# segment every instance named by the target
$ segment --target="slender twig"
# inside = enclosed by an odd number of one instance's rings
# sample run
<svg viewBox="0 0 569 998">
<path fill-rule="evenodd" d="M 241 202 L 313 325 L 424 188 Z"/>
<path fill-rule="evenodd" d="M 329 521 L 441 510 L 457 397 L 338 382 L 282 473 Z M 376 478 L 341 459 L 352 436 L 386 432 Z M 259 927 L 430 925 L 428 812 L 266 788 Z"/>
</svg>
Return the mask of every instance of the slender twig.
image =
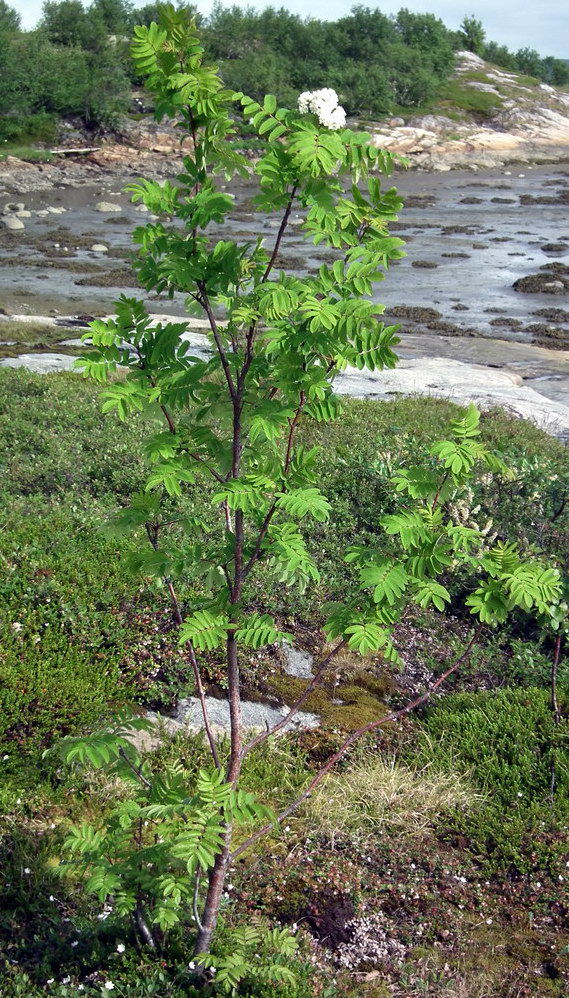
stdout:
<svg viewBox="0 0 569 998">
<path fill-rule="evenodd" d="M 135 913 L 135 922 L 146 944 L 152 949 L 156 949 L 156 943 L 151 930 L 146 922 L 143 914 L 141 902 L 137 902 Z"/>
<path fill-rule="evenodd" d="M 217 323 L 211 307 L 204 282 L 197 282 L 201 297 L 201 303 L 208 318 L 211 330 L 221 362 L 231 398 L 235 403 L 237 398 L 237 394 L 235 386 Z"/>
<path fill-rule="evenodd" d="M 431 512 L 434 512 L 437 506 L 442 490 L 448 479 L 449 475 L 448 470 L 444 475 L 439 486 L 435 495 L 431 508 Z"/>
<path fill-rule="evenodd" d="M 195 878 L 194 889 L 192 903 L 192 908 L 195 921 L 199 931 L 203 931 L 203 926 L 200 917 L 198 908 L 200 877 L 200 873 L 199 869 L 196 873 Z"/>
<path fill-rule="evenodd" d="M 225 483 L 223 476 L 210 466 L 204 458 L 182 445 L 181 449 L 187 453 L 193 460 L 204 465 L 208 472 L 220 483 Z M 177 434 L 177 429 L 172 416 L 164 404 L 160 404 L 160 408 L 167 422 L 169 429 L 172 434 Z M 155 386 L 155 381 L 153 378 L 152 382 Z"/>
<path fill-rule="evenodd" d="M 554 723 L 556 727 L 560 724 L 561 718 L 561 714 L 557 694 L 557 677 L 561 646 L 561 633 L 558 633 L 556 638 L 555 649 L 551 667 L 551 708 L 553 715 Z M 551 771 L 550 795 L 552 805 L 555 797 L 556 783 L 556 746 L 552 744 Z"/>
<path fill-rule="evenodd" d="M 221 768 L 214 737 L 209 720 L 201 676 L 193 645 L 190 640 L 186 645 L 195 680 L 197 692 L 200 702 L 204 725 L 214 763 L 217 769 Z M 164 577 L 164 583 L 169 594 L 174 620 L 179 627 L 184 623 L 178 599 L 172 582 L 170 578 Z M 150 543 L 155 551 L 159 549 L 158 540 L 159 526 L 148 521 L 145 526 Z"/>
<path fill-rule="evenodd" d="M 246 578 L 258 560 L 261 552 L 262 545 L 268 531 L 271 521 L 277 510 L 277 502 L 275 499 L 271 504 L 259 531 L 254 549 L 243 570 L 243 578 Z M 284 463 L 283 464 L 283 474 L 286 476 L 289 472 L 292 459 L 292 452 L 294 436 L 303 410 L 307 401 L 305 393 L 301 391 L 300 396 L 299 405 L 292 420 L 289 420 L 289 431 Z"/>
<path fill-rule="evenodd" d="M 188 641 L 186 646 L 193 673 L 201 708 L 204 725 L 210 748 L 211 753 L 216 769 L 220 770 L 221 766 L 214 738 L 209 719 L 204 691 L 199 667 L 192 642 Z M 171 580 L 167 578 L 164 581 L 169 594 L 174 618 L 179 627 L 183 624 L 183 618 L 180 609 L 178 599 Z"/>
<path fill-rule="evenodd" d="M 281 242 L 287 226 L 298 185 L 294 184 L 280 224 L 271 255 L 264 272 L 260 284 L 267 281 L 276 262 L 280 248 Z M 257 321 L 253 321 L 250 326 L 247 333 L 244 362 L 238 378 L 238 393 L 241 394 L 244 386 L 246 377 L 250 368 L 253 358 L 253 346 L 255 337 L 257 330 Z"/>
<path fill-rule="evenodd" d="M 281 721 L 274 726 L 256 736 L 242 748 L 242 758 L 250 751 L 284 728 L 296 714 L 300 709 L 321 680 L 326 669 L 332 660 L 347 644 L 347 639 L 343 639 L 323 660 L 317 668 L 313 677 L 302 694 L 290 708 L 288 712 Z"/>
<path fill-rule="evenodd" d="M 125 763 L 126 762 L 129 767 L 138 779 L 146 788 L 150 788 L 152 784 L 143 774 L 139 767 L 136 766 L 129 758 L 122 745 L 119 749 L 119 754 Z"/>
<path fill-rule="evenodd" d="M 160 408 L 164 415 L 169 427 L 169 429 L 172 434 L 176 434 L 177 430 L 171 415 L 164 405 L 160 404 Z"/>
<path fill-rule="evenodd" d="M 281 242 L 288 223 L 298 185 L 295 184 L 292 189 L 276 238 L 272 253 L 265 270 L 261 281 L 265 282 L 268 278 L 276 261 L 279 251 Z"/>
<path fill-rule="evenodd" d="M 558 508 L 553 514 L 551 518 L 552 523 L 556 521 L 563 513 L 566 507 L 569 497 L 569 493 L 567 489 L 565 489 L 562 500 Z"/>
<path fill-rule="evenodd" d="M 226 530 L 230 533 L 232 533 L 233 529 L 231 513 L 227 500 L 225 500 L 223 504 L 225 519 Z"/>
<path fill-rule="evenodd" d="M 363 726 L 351 734 L 343 743 L 338 750 L 318 772 L 303 792 L 277 816 L 276 820 L 280 823 L 290 816 L 322 781 L 327 774 L 335 765 L 351 745 L 365 734 L 390 722 L 399 720 L 426 702 L 431 696 L 460 666 L 469 656 L 482 630 L 483 625 L 479 624 L 464 651 L 453 663 L 423 694 L 401 709 Z M 273 829 L 273 823 L 268 823 L 248 838 L 235 850 L 230 854 L 230 863 L 236 859 L 260 838 Z"/>
</svg>

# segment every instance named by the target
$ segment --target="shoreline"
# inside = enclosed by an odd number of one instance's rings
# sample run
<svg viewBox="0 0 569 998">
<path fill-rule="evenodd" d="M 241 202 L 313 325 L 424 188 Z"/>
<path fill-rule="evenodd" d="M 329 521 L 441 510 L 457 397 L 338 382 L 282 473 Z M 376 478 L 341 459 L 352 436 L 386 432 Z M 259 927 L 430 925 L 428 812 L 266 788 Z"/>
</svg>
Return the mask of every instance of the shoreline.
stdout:
<svg viewBox="0 0 569 998">
<path fill-rule="evenodd" d="M 339 395 L 388 401 L 400 395 L 440 397 L 464 406 L 472 402 L 483 410 L 499 406 L 517 417 L 530 420 L 545 432 L 562 440 L 569 440 L 569 403 L 538 391 L 549 371 L 556 366 L 560 374 L 549 374 L 551 381 L 560 376 L 569 383 L 569 351 L 550 351 L 545 348 L 497 340 L 469 341 L 470 350 L 456 349 L 456 340 L 443 337 L 425 337 L 402 333 L 398 347 L 399 361 L 395 369 L 371 373 L 349 367 L 337 377 L 336 390 Z M 0 367 L 22 368 L 42 374 L 70 371 L 81 372 L 73 366 L 78 354 L 43 351 L 31 352 L 0 360 Z M 71 317 L 16 315 L 0 317 L 0 331 L 11 322 L 45 325 L 46 329 L 61 329 L 60 345 L 66 348 L 81 347 L 80 335 L 88 329 L 88 323 Z M 154 321 L 187 321 L 188 331 L 184 337 L 197 355 L 207 356 L 209 340 L 202 331 L 208 326 L 206 321 L 192 317 L 150 313 Z M 480 348 L 487 353 L 486 360 L 477 354 Z"/>
</svg>

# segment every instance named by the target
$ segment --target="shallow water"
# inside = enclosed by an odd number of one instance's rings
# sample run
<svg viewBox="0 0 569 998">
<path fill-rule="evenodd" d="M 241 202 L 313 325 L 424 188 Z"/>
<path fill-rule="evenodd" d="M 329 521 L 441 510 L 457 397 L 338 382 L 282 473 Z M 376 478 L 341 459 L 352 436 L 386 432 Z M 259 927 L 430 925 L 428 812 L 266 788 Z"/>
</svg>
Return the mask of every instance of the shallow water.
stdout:
<svg viewBox="0 0 569 998">
<path fill-rule="evenodd" d="M 531 323 L 547 321 L 533 313 L 542 308 L 569 308 L 568 294 L 521 294 L 512 290 L 514 281 L 553 261 L 569 263 L 569 208 L 563 204 L 524 204 L 520 199 L 528 196 L 555 198 L 569 187 L 569 164 L 501 171 L 434 173 L 398 172 L 393 181 L 409 203 L 402 211 L 397 234 L 408 238 L 407 258 L 396 263 L 375 292 L 374 299 L 388 306 L 432 307 L 441 313 L 441 320 L 456 327 L 451 331 L 403 320 L 402 332 L 427 332 L 430 354 L 443 342 L 459 337 L 451 352 L 460 357 L 460 337 L 466 333 L 470 348 L 484 364 L 484 342 L 473 344 L 473 336 L 529 344 L 534 335 L 525 328 Z M 102 242 L 113 252 L 126 253 L 132 248 L 131 230 L 147 221 L 121 189 L 125 182 L 112 177 L 106 184 L 59 189 L 22 196 L 32 213 L 49 205 L 66 207 L 65 214 L 26 218 L 24 233 L 0 233 L 0 305 L 8 312 L 44 313 L 50 311 L 71 314 L 108 311 L 120 293 L 145 297 L 138 289 L 112 281 L 103 287 L 76 284 L 91 275 L 63 268 L 66 262 L 74 268 L 88 265 L 105 273 L 126 266 L 123 258 L 91 253 L 89 245 Z M 251 209 L 252 186 L 240 183 L 230 187 L 237 197 L 230 229 L 237 238 L 257 237 L 260 225 L 269 246 L 274 238 L 279 219 L 260 219 Z M 318 267 L 326 255 L 303 241 L 297 224 L 302 220 L 293 214 L 281 248 L 285 265 L 302 271 Z M 171 299 L 155 296 L 145 298 L 155 312 L 182 313 L 183 295 Z M 115 202 L 123 208 L 119 215 L 102 214 L 94 208 L 99 200 Z M 543 245 L 567 242 L 567 253 L 543 251 Z M 557 373 L 556 351 L 551 350 L 550 371 L 538 371 L 541 377 Z M 494 319 L 516 319 L 519 328 L 491 324 Z M 569 324 L 555 322 L 566 334 L 569 349 Z M 404 350 L 408 355 L 416 336 L 412 336 Z M 44 245 L 31 245 L 38 237 Z M 418 267 L 421 262 L 436 266 Z"/>
</svg>

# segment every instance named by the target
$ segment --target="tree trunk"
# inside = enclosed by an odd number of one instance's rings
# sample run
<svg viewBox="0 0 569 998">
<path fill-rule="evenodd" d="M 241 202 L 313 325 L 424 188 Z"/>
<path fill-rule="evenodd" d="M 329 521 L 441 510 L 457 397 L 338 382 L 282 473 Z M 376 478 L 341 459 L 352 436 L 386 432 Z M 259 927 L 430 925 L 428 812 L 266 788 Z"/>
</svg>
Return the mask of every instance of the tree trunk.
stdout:
<svg viewBox="0 0 569 998">
<path fill-rule="evenodd" d="M 222 851 L 217 855 L 214 866 L 211 872 L 202 920 L 202 926 L 198 933 L 194 949 L 194 956 L 209 952 L 213 935 L 216 927 L 226 875 L 232 834 L 232 829 L 230 825 L 226 830 L 225 843 Z"/>
</svg>

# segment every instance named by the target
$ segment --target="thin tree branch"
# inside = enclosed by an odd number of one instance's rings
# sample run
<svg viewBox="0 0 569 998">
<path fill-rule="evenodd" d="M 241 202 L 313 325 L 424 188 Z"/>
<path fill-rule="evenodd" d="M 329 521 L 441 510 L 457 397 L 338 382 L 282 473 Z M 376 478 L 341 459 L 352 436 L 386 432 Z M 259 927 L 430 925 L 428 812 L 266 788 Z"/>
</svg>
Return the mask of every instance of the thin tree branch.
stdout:
<svg viewBox="0 0 569 998">
<path fill-rule="evenodd" d="M 199 869 L 196 873 L 195 878 L 194 889 L 192 903 L 192 908 L 195 921 L 199 931 L 203 931 L 203 926 L 200 917 L 198 908 L 200 877 L 200 873 Z"/>
<path fill-rule="evenodd" d="M 186 646 L 195 681 L 206 733 L 215 767 L 219 770 L 221 767 L 213 734 L 210 723 L 199 667 L 192 642 L 188 641 Z M 182 625 L 183 621 L 177 597 L 171 579 L 165 578 L 165 584 L 169 594 L 174 618 L 179 627 Z"/>
<path fill-rule="evenodd" d="M 259 558 L 263 542 L 265 538 L 272 519 L 277 509 L 277 502 L 275 499 L 272 503 L 261 526 L 253 552 L 243 570 L 243 580 L 247 577 Z M 292 458 L 292 453 L 293 441 L 296 429 L 307 400 L 304 392 L 300 392 L 300 396 L 299 405 L 294 417 L 289 423 L 289 432 L 283 470 L 284 475 L 288 474 Z"/>
<path fill-rule="evenodd" d="M 444 475 L 438 488 L 433 501 L 431 508 L 431 512 L 434 512 L 436 508 L 443 488 L 447 481 L 449 476 L 448 470 Z"/>
<path fill-rule="evenodd" d="M 237 393 L 217 323 L 211 307 L 204 282 L 197 282 L 201 297 L 201 303 L 206 313 L 223 369 L 231 398 L 235 404 L 237 397 Z"/>
<path fill-rule="evenodd" d="M 210 747 L 211 754 L 215 765 L 218 770 L 221 768 L 213 734 L 210 724 L 199 667 L 192 642 L 188 641 L 186 645 L 193 672 L 203 717 L 204 726 Z M 164 577 L 164 582 L 169 594 L 174 620 L 179 627 L 183 624 L 183 619 L 175 590 L 171 579 Z M 145 526 L 150 543 L 154 550 L 158 551 L 158 526 L 147 522 Z"/>
<path fill-rule="evenodd" d="M 205 460 L 199 455 L 190 451 L 182 445 L 182 449 L 195 461 L 204 465 L 207 470 L 218 482 L 223 483 L 225 482 L 224 478 L 215 469 L 211 468 Z M 168 425 L 170 432 L 175 435 L 178 432 L 172 416 L 164 404 L 160 404 L 160 408 L 163 413 Z M 156 384 L 155 380 L 151 379 L 154 386 Z"/>
<path fill-rule="evenodd" d="M 129 758 L 122 745 L 119 749 L 119 755 L 127 764 L 137 778 L 146 788 L 150 788 L 152 784 L 143 774 L 141 771 Z"/>
<path fill-rule="evenodd" d="M 273 727 L 257 735 L 243 747 L 242 754 L 242 758 L 253 749 L 284 728 L 297 713 L 318 684 L 331 660 L 347 645 L 347 639 L 343 639 L 323 660 L 318 667 L 313 677 L 302 694 L 294 703 L 285 717 Z"/>
<path fill-rule="evenodd" d="M 566 507 L 569 497 L 569 490 L 565 489 L 562 500 L 557 510 L 553 514 L 551 518 L 552 523 L 556 521 L 563 513 Z"/>
<path fill-rule="evenodd" d="M 262 278 L 260 282 L 265 282 L 268 278 L 272 270 L 277 258 L 284 233 L 286 229 L 298 187 L 298 185 L 294 184 L 278 231 L 272 253 Z"/>
<path fill-rule="evenodd" d="M 135 922 L 146 944 L 152 949 L 156 949 L 156 943 L 151 930 L 146 922 L 143 914 L 141 902 L 137 902 L 135 913 Z"/>
<path fill-rule="evenodd" d="M 391 713 L 376 721 L 371 722 L 358 729 L 345 739 L 339 749 L 317 773 L 304 791 L 278 815 L 276 820 L 280 823 L 290 816 L 322 781 L 351 745 L 365 734 L 390 722 L 399 720 L 427 701 L 430 697 L 460 666 L 469 656 L 484 626 L 479 624 L 464 651 L 444 673 L 420 696 L 400 710 Z M 230 854 L 230 863 L 236 859 L 260 838 L 274 828 L 273 823 L 268 823 L 252 835 Z"/>
</svg>

